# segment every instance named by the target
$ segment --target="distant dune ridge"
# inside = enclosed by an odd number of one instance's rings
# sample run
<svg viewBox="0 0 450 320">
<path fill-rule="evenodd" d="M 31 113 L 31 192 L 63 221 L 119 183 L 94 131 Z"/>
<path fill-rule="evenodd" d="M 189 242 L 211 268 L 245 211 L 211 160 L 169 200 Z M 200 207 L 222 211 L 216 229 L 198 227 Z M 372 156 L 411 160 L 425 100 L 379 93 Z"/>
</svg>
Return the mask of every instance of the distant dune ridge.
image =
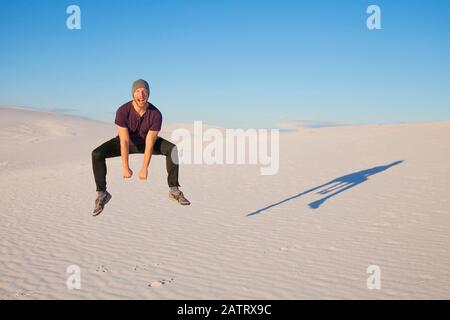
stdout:
<svg viewBox="0 0 450 320">
<path fill-rule="evenodd" d="M 108 159 L 108 190 L 114 196 L 99 217 L 91 217 L 96 195 L 90 155 L 94 148 L 116 135 L 115 125 L 93 121 L 59 113 L 21 108 L 0 108 L 0 185 L 2 190 L 0 236 L 0 299 L 136 299 L 341 299 L 450 298 L 450 137 L 450 121 L 405 124 L 294 128 L 280 134 L 280 170 L 275 176 L 262 176 L 256 165 L 180 165 L 180 185 L 193 205 L 185 207 L 169 200 L 164 157 L 152 157 L 147 182 L 137 178 L 143 155 L 130 155 L 130 165 L 134 172 L 132 180 L 121 179 L 121 157 Z M 381 288 L 372 290 L 367 288 L 368 268 L 374 265 L 381 270 Z M 81 289 L 68 290 L 67 283 L 72 265 L 79 266 Z M 160 135 L 170 140 L 170 133 L 181 124 L 164 125 Z"/>
</svg>

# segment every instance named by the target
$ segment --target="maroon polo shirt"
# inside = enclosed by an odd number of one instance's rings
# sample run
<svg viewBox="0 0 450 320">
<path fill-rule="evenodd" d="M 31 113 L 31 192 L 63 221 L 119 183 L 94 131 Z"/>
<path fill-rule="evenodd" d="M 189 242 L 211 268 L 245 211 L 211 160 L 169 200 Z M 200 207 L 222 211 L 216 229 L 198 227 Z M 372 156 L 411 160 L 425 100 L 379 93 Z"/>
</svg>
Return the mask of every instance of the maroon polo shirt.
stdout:
<svg viewBox="0 0 450 320">
<path fill-rule="evenodd" d="M 153 105 L 150 102 L 146 111 L 141 117 L 139 114 L 134 108 L 131 100 L 120 107 L 118 109 L 116 113 L 115 124 L 119 126 L 128 128 L 130 139 L 135 145 L 140 144 L 144 144 L 148 131 L 160 131 L 162 123 L 162 115 L 160 111 Z"/>
</svg>

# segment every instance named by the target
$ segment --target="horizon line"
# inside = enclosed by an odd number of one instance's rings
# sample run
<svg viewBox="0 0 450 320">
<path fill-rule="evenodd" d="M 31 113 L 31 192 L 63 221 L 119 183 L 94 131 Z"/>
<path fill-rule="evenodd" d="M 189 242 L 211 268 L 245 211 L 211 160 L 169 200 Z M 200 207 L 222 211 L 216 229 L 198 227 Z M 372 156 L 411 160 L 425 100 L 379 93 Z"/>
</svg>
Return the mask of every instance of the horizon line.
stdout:
<svg viewBox="0 0 450 320">
<path fill-rule="evenodd" d="M 302 129 L 316 129 L 338 127 L 366 126 L 377 125 L 391 125 L 431 123 L 440 122 L 449 122 L 450 119 L 440 120 L 426 120 L 404 121 L 381 122 L 353 123 L 340 123 L 332 121 L 314 120 L 300 120 L 296 119 L 290 120 L 288 118 L 281 120 L 278 126 L 272 126 L 271 129 L 278 129 L 282 132 L 290 132 Z M 18 105 L 0 105 L 0 108 L 7 109 L 15 109 L 30 110 L 39 112 L 43 112 L 62 115 L 105 124 L 114 124 L 113 120 L 112 122 L 97 119 L 87 116 L 70 113 L 78 111 L 76 109 L 64 108 L 50 108 L 50 109 Z M 166 122 L 167 125 L 186 124 L 194 123 L 196 121 L 202 121 L 204 125 L 226 128 L 225 126 L 212 123 L 208 123 L 201 120 L 193 120 L 195 121 L 183 122 Z M 283 121 L 286 122 L 283 127 Z M 300 125 L 305 124 L 307 125 Z"/>
</svg>

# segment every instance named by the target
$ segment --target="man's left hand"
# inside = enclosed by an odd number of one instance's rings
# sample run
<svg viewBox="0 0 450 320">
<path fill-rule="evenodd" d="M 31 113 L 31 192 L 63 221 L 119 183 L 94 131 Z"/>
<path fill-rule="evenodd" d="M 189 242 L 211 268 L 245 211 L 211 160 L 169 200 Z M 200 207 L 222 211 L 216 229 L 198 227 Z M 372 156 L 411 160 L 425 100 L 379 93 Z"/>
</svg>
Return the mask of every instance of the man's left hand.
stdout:
<svg viewBox="0 0 450 320">
<path fill-rule="evenodd" d="M 148 170 L 147 168 L 143 168 L 140 170 L 139 179 L 143 180 L 147 180 L 148 174 Z"/>
</svg>

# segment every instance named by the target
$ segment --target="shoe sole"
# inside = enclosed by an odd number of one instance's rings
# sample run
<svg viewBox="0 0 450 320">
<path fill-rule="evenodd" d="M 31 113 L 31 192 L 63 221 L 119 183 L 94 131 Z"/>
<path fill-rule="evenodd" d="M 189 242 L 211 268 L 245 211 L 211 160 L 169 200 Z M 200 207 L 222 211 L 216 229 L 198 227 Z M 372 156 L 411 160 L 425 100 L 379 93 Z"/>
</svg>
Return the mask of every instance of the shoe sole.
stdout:
<svg viewBox="0 0 450 320">
<path fill-rule="evenodd" d="M 92 213 L 92 217 L 93 215 L 94 217 L 99 215 L 104 209 L 105 205 L 111 200 L 112 196 L 109 194 L 105 197 L 107 197 L 106 201 L 103 207 L 99 212 L 95 213 L 96 212 Z"/>
<path fill-rule="evenodd" d="M 170 196 L 169 195 L 169 199 L 170 199 L 180 204 L 181 205 L 190 205 L 190 203 L 181 203 L 176 199 Z"/>
</svg>

